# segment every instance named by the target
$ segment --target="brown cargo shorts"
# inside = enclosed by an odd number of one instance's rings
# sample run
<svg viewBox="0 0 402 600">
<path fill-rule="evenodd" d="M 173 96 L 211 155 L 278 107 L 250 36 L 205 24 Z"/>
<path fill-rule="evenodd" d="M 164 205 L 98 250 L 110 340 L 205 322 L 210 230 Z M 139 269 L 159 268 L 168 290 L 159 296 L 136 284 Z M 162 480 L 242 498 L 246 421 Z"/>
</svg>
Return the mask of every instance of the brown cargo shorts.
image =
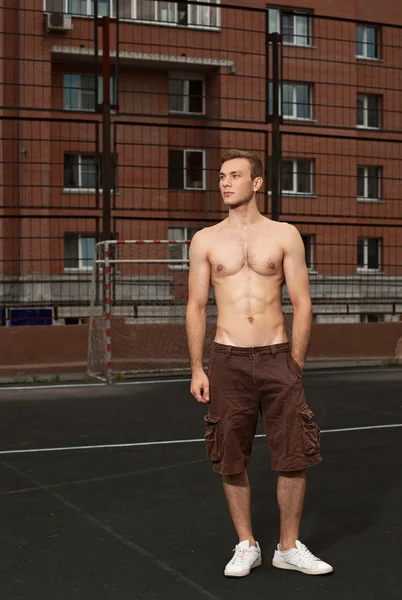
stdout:
<svg viewBox="0 0 402 600">
<path fill-rule="evenodd" d="M 241 473 L 245 470 L 249 462 L 256 430 L 259 412 L 261 413 L 268 442 L 273 470 L 286 472 L 297 471 L 321 462 L 320 449 L 320 429 L 312 420 L 313 414 L 306 404 L 302 383 L 302 372 L 300 367 L 292 357 L 289 342 L 265 347 L 247 348 L 229 346 L 214 342 L 211 351 L 208 373 L 210 385 L 210 402 L 205 420 L 207 427 L 205 438 L 208 458 L 212 461 L 214 471 L 226 475 Z"/>
</svg>

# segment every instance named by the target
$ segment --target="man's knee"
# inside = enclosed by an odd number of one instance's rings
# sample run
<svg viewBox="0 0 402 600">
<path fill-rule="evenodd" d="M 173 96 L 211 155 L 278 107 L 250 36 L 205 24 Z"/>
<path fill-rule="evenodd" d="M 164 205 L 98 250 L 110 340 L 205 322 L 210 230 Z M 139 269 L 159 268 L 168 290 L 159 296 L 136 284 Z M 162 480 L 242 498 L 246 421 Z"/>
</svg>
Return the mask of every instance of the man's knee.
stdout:
<svg viewBox="0 0 402 600">
<path fill-rule="evenodd" d="M 306 474 L 306 469 L 299 469 L 301 470 L 291 471 L 279 471 L 278 476 L 280 477 L 284 477 L 288 479 L 290 479 L 295 478 L 293 479 L 305 478 Z"/>
<path fill-rule="evenodd" d="M 232 474 L 222 474 L 222 479 L 224 484 L 235 486 L 248 485 L 248 481 L 247 470 L 242 470 L 244 471 Z"/>
</svg>

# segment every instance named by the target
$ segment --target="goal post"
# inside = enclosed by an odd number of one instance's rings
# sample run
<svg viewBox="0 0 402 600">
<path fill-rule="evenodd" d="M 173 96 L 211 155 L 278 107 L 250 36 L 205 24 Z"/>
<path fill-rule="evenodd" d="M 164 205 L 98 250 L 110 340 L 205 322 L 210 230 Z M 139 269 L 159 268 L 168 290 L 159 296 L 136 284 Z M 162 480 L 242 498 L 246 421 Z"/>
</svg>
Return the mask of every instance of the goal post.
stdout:
<svg viewBox="0 0 402 600">
<path fill-rule="evenodd" d="M 131 374 L 151 374 L 173 372 L 182 372 L 189 368 L 185 330 L 185 310 L 187 301 L 188 255 L 190 240 L 110 240 L 97 243 L 95 247 L 92 274 L 89 321 L 88 358 L 87 374 L 108 383 Z"/>
<path fill-rule="evenodd" d="M 185 314 L 188 296 L 188 273 L 190 240 L 160 240 L 137 239 L 120 241 L 111 240 L 97 243 L 94 252 L 90 298 L 87 372 L 89 376 L 108 383 L 130 376 L 179 374 L 188 373 L 190 369 L 185 328 Z M 206 349 L 213 338 L 217 313 L 212 288 L 210 288 L 207 316 Z M 285 326 L 289 339 L 291 339 L 292 309 L 288 299 L 283 297 L 282 307 Z"/>
</svg>

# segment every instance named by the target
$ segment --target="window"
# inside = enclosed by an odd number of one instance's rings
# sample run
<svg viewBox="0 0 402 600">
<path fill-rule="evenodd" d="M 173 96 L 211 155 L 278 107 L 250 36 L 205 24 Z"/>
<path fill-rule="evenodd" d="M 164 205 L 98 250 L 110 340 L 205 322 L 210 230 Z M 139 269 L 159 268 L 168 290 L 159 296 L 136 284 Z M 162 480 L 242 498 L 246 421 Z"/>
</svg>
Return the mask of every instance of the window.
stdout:
<svg viewBox="0 0 402 600">
<path fill-rule="evenodd" d="M 380 200 L 381 196 L 381 168 L 373 166 L 358 166 L 357 171 L 357 196 L 359 200 L 369 201 Z"/>
<path fill-rule="evenodd" d="M 209 28 L 214 28 L 219 27 L 219 8 L 215 6 L 208 6 L 207 4 L 216 4 L 217 0 L 202 0 L 203 4 L 187 4 L 187 2 L 165 2 L 157 0 L 134 0 L 134 13 L 131 17 L 138 20 L 153 21 L 184 26 L 193 26 Z M 127 18 L 130 12 L 130 1 L 123 0 L 123 14 Z"/>
<path fill-rule="evenodd" d="M 372 26 L 357 25 L 356 32 L 356 55 L 358 58 L 373 59 L 379 59 L 379 28 Z"/>
<path fill-rule="evenodd" d="M 69 269 L 88 270 L 92 269 L 96 240 L 95 236 L 89 236 L 85 234 L 65 233 L 64 238 L 64 268 Z"/>
<path fill-rule="evenodd" d="M 384 315 L 380 314 L 366 313 L 361 313 L 360 316 L 360 322 L 363 323 L 372 323 L 383 322 L 384 320 Z"/>
<path fill-rule="evenodd" d="M 306 263 L 308 270 L 313 270 L 314 268 L 314 236 L 312 235 L 307 235 L 303 234 L 301 235 L 305 248 Z"/>
<path fill-rule="evenodd" d="M 200 0 L 201 4 L 187 4 L 187 2 L 169 2 L 157 0 L 119 0 L 119 17 L 124 19 L 148 21 L 193 27 L 216 28 L 220 27 L 220 10 L 216 5 L 220 0 Z M 51 12 L 62 12 L 69 13 L 75 16 L 85 16 L 90 17 L 94 16 L 95 8 L 94 0 L 45 0 L 45 10 Z M 116 0 L 97 0 L 99 17 L 110 15 L 112 17 L 116 17 Z"/>
<path fill-rule="evenodd" d="M 196 114 L 204 114 L 205 110 L 204 105 L 205 101 L 204 80 L 199 78 L 191 79 L 175 75 L 171 75 L 169 79 L 169 113 Z"/>
<path fill-rule="evenodd" d="M 95 76 L 90 74 L 64 74 L 63 83 L 63 106 L 64 110 L 88 111 L 94 111 L 96 108 L 96 95 Z M 98 85 L 98 103 L 102 105 L 103 99 L 103 78 L 99 76 Z M 111 103 L 114 104 L 114 83 L 113 78 L 110 78 L 110 95 Z"/>
<path fill-rule="evenodd" d="M 279 100 L 280 106 L 279 110 L 285 119 L 289 119 L 312 120 L 312 85 L 309 83 L 284 83 L 283 82 Z M 269 110 L 270 114 L 273 114 L 273 96 L 272 81 L 269 84 Z"/>
<path fill-rule="evenodd" d="M 200 190 L 205 190 L 205 152 L 202 150 L 187 150 L 169 150 L 168 163 L 168 188 L 171 190 L 175 189 Z"/>
<path fill-rule="evenodd" d="M 269 33 L 282 33 L 284 43 L 302 46 L 307 46 L 311 45 L 311 20 L 310 13 L 306 11 L 299 11 L 290 13 L 276 8 L 268 8 L 269 20 Z"/>
<path fill-rule="evenodd" d="M 357 94 L 357 127 L 380 129 L 381 97 L 382 96 L 364 94 Z"/>
<path fill-rule="evenodd" d="M 357 247 L 357 262 L 358 270 L 373 270 L 378 271 L 381 267 L 381 245 L 382 247 L 381 239 L 377 238 L 358 238 Z"/>
<path fill-rule="evenodd" d="M 298 159 L 294 160 L 282 160 L 282 192 L 289 194 L 312 194 L 313 188 L 312 184 L 313 174 L 313 161 L 309 159 Z"/>
<path fill-rule="evenodd" d="M 102 157 L 99 156 L 98 170 L 96 155 L 92 154 L 64 153 L 64 190 L 71 190 L 77 189 L 90 191 L 102 187 Z"/>
<path fill-rule="evenodd" d="M 52 11 L 69 13 L 73 15 L 86 16 L 94 16 L 95 9 L 94 0 L 46 0 L 45 5 L 47 11 L 52 12 Z M 113 15 L 115 0 L 97 0 L 98 12 L 98 16 L 100 17 L 109 15 L 109 4 L 110 2 L 112 16 Z"/>
<path fill-rule="evenodd" d="M 168 227 L 168 240 L 191 240 L 198 229 L 197 227 Z M 189 255 L 189 244 L 168 244 L 168 260 L 184 260 L 188 261 Z M 188 269 L 188 264 L 180 264 L 178 263 L 173 265 L 169 265 L 170 268 L 183 269 Z"/>
</svg>

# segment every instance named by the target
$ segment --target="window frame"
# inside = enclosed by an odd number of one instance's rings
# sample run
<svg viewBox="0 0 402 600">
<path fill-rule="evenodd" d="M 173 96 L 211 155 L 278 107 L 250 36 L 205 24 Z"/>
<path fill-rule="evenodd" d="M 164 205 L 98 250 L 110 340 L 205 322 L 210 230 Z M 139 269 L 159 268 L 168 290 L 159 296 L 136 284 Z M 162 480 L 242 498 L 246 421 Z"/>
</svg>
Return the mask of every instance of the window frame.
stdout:
<svg viewBox="0 0 402 600">
<path fill-rule="evenodd" d="M 384 316 L 383 314 L 375 313 L 359 313 L 359 322 L 362 323 L 383 323 L 384 321 Z M 373 321 L 367 319 L 371 316 L 377 317 L 377 320 Z"/>
<path fill-rule="evenodd" d="M 289 81 L 283 81 L 279 88 L 279 114 L 284 120 L 291 121 L 297 121 L 309 123 L 314 121 L 313 112 L 313 82 Z M 308 87 L 309 108 L 310 116 L 308 117 L 297 117 L 297 85 L 303 85 Z M 292 95 L 292 107 L 296 114 L 288 115 L 283 114 L 283 109 L 284 105 L 283 100 L 283 85 L 293 86 Z M 268 89 L 269 115 L 273 116 L 273 86 L 272 81 L 268 81 Z"/>
<path fill-rule="evenodd" d="M 382 238 L 372 237 L 360 237 L 360 235 L 357 239 L 357 273 L 380 273 L 382 270 L 382 250 L 383 242 Z M 372 268 L 368 266 L 368 250 L 369 240 L 378 240 L 378 258 L 377 256 L 378 268 Z M 363 261 L 364 265 L 360 266 L 358 262 L 358 248 L 359 240 L 363 240 Z"/>
<path fill-rule="evenodd" d="M 284 190 L 282 187 L 282 180 L 281 183 L 281 191 L 282 195 L 290 196 L 305 197 L 310 197 L 314 195 L 313 182 L 313 159 L 307 158 L 282 158 L 281 171 L 284 162 L 292 162 L 292 178 L 293 190 Z M 297 191 L 298 183 L 298 178 L 299 172 L 297 167 L 298 161 L 305 160 L 309 162 L 310 170 L 309 176 L 310 186 L 310 192 L 301 192 Z"/>
<path fill-rule="evenodd" d="M 183 152 L 183 163 L 182 167 L 183 179 L 182 181 L 183 187 L 179 188 L 168 188 L 168 192 L 181 191 L 206 191 L 206 149 L 178 148 L 169 148 L 169 150 L 174 150 Z M 188 152 L 196 152 L 202 154 L 202 187 L 187 187 L 187 163 L 186 158 Z M 168 163 L 168 171 L 170 167 Z"/>
<path fill-rule="evenodd" d="M 98 76 L 98 97 L 96 102 L 96 85 L 94 88 L 94 108 L 82 108 L 82 93 L 89 90 L 81 84 L 83 77 L 92 77 L 94 80 L 94 84 L 96 84 L 95 76 L 93 73 L 68 73 L 66 71 L 63 75 L 63 111 L 72 112 L 83 112 L 92 113 L 96 112 L 97 104 L 102 104 L 103 100 L 103 90 L 100 84 L 103 80 L 102 76 Z M 77 89 L 78 93 L 78 108 L 66 108 L 65 103 L 65 89 Z M 77 76 L 79 85 L 77 88 L 66 88 L 65 83 L 65 76 Z M 110 98 L 111 104 L 114 104 L 114 77 L 111 75 L 109 84 L 110 88 Z"/>
<path fill-rule="evenodd" d="M 76 17 L 80 18 L 94 17 L 94 14 L 92 14 L 91 9 L 92 0 L 86 0 L 86 13 L 76 13 L 69 11 L 72 4 L 72 0 L 63 0 L 63 13 L 69 14 L 75 18 Z M 110 0 L 110 15 L 104 15 L 98 12 L 98 17 L 107 16 L 111 16 L 111 17 L 115 16 L 115 0 Z M 52 12 L 51 6 L 49 9 L 47 5 L 47 0 L 43 0 L 44 12 Z M 95 3 L 94 6 L 95 9 Z"/>
<path fill-rule="evenodd" d="M 171 72 L 169 75 L 168 85 L 170 86 L 170 81 L 178 80 L 184 82 L 185 89 L 182 96 L 184 109 L 183 111 L 170 109 L 169 105 L 169 101 L 172 94 L 170 94 L 170 88 L 168 88 L 168 110 L 169 114 L 178 115 L 205 116 L 206 112 L 206 87 L 205 76 L 201 75 L 184 74 Z M 193 112 L 189 110 L 190 98 L 190 81 L 202 81 L 202 112 Z M 170 75 L 176 75 L 173 77 Z"/>
<path fill-rule="evenodd" d="M 200 228 L 187 225 L 168 225 L 168 239 L 171 240 L 179 239 L 186 240 L 191 240 L 193 236 Z M 168 264 L 169 270 L 184 271 L 189 270 L 189 244 L 180 244 L 181 248 L 182 256 L 182 260 L 187 260 L 187 263 L 177 264 Z M 183 237 L 179 238 L 176 236 L 172 238 L 170 236 L 170 230 L 179 230 L 183 231 Z M 190 235 L 190 230 L 194 230 L 194 234 Z M 170 261 L 169 252 L 169 244 L 168 247 L 168 258 Z M 173 246 L 176 248 L 178 246 Z"/>
<path fill-rule="evenodd" d="M 356 129 L 364 129 L 377 131 L 381 129 L 382 105 L 382 96 L 377 94 L 372 94 L 362 93 L 358 92 L 356 100 Z M 368 115 L 369 117 L 368 101 L 369 97 L 377 98 L 378 103 L 377 112 L 378 122 L 378 126 L 374 127 L 368 125 Z M 363 124 L 358 124 L 358 108 L 357 104 L 359 97 L 363 98 Z"/>
<path fill-rule="evenodd" d="M 131 16 L 120 19 L 126 21 L 135 21 L 143 23 L 200 29 L 211 30 L 219 30 L 221 27 L 221 13 L 220 6 L 213 6 L 209 7 L 210 11 L 216 8 L 216 25 L 202 24 L 198 22 L 194 23 L 189 22 L 185 25 L 179 23 L 179 15 L 178 6 L 179 2 L 167 2 L 173 7 L 168 7 L 168 12 L 173 11 L 174 16 L 174 20 L 170 21 L 166 21 L 158 19 L 159 3 L 162 0 L 155 0 L 154 5 L 154 19 L 144 19 L 136 17 L 139 13 L 138 4 L 138 0 L 131 0 Z M 91 0 L 86 0 L 86 4 L 87 8 L 85 13 L 76 13 L 70 12 L 71 0 L 63 0 L 64 13 L 70 14 L 75 18 L 93 18 L 94 16 L 91 11 Z M 202 10 L 208 8 L 205 4 L 196 5 L 197 13 L 197 21 L 201 21 Z M 110 0 L 110 17 L 116 17 L 115 0 Z M 220 4 L 220 0 L 202 0 L 202 2 Z M 47 0 L 43 0 L 44 11 L 48 11 L 47 4 Z M 98 16 L 103 16 L 103 13 L 98 13 Z"/>
<path fill-rule="evenodd" d="M 267 6 L 268 14 L 268 23 L 270 20 L 269 11 L 277 11 L 276 20 L 276 31 L 269 31 L 269 33 L 279 33 L 283 35 L 283 15 L 285 14 L 293 17 L 293 30 L 296 31 L 295 22 L 296 18 L 301 16 L 306 18 L 307 22 L 308 36 L 307 34 L 308 43 L 295 42 L 295 38 L 301 38 L 293 32 L 293 42 L 283 41 L 284 45 L 300 47 L 305 48 L 309 48 L 313 47 L 312 40 L 312 11 L 306 9 L 304 10 L 286 10 L 286 7 L 272 6 Z"/>
<path fill-rule="evenodd" d="M 315 252 L 315 240 L 316 236 L 313 234 L 305 234 L 301 233 L 300 235 L 301 235 L 305 249 L 306 259 L 306 263 L 307 269 L 309 273 L 313 272 L 317 272 L 315 270 L 314 256 Z M 303 238 L 308 238 L 310 239 L 309 248 L 309 255 L 308 257 L 307 252 L 306 245 Z M 310 267 L 309 265 L 308 263 L 310 263 Z"/>
<path fill-rule="evenodd" d="M 99 157 L 99 169 L 98 173 L 100 181 L 99 182 L 98 191 L 95 186 L 94 188 L 82 187 L 82 156 L 92 156 L 96 159 L 96 153 L 85 153 L 65 151 L 64 154 L 64 162 L 66 155 L 78 155 L 78 187 L 69 187 L 63 186 L 63 193 L 84 193 L 90 194 L 98 192 L 101 193 L 103 188 L 102 156 L 101 154 Z M 96 176 L 96 161 L 95 163 L 95 178 Z M 65 180 L 65 170 L 64 172 L 64 182 Z M 65 162 L 64 164 L 64 170 L 65 168 Z"/>
<path fill-rule="evenodd" d="M 280 87 L 280 95 L 279 99 L 282 118 L 285 120 L 302 121 L 308 122 L 313 120 L 313 93 L 312 91 L 313 87 L 312 83 L 308 82 L 282 82 L 282 85 Z M 308 90 L 309 108 L 310 117 L 301 117 L 297 116 L 297 85 L 302 85 L 307 86 Z M 285 115 L 283 107 L 284 107 L 283 98 L 283 86 L 286 85 L 292 86 L 292 103 L 293 115 Z"/>
<path fill-rule="evenodd" d="M 83 257 L 82 240 L 89 239 L 93 239 L 96 247 L 96 234 L 92 235 L 85 233 L 64 232 L 64 272 L 92 272 L 93 268 L 93 265 L 89 266 L 82 265 Z M 66 241 L 68 238 L 73 239 L 78 243 L 78 267 L 65 267 L 66 257 Z"/>
<path fill-rule="evenodd" d="M 381 50 L 380 39 L 380 27 L 375 25 L 364 25 L 360 23 L 356 23 L 356 58 L 363 60 L 380 61 L 381 59 L 381 55 L 380 48 Z M 378 56 L 372 57 L 367 55 L 367 50 L 368 46 L 373 45 L 367 42 L 367 30 L 372 28 L 375 32 L 376 39 L 375 46 Z M 363 54 L 358 54 L 357 46 L 358 42 L 357 37 L 357 32 L 359 27 L 363 29 L 363 39 L 362 44 L 363 50 Z"/>
<path fill-rule="evenodd" d="M 382 195 L 382 167 L 375 165 L 357 165 L 357 201 L 364 203 L 380 203 L 384 202 Z M 377 184 L 378 190 L 378 194 L 376 198 L 372 198 L 368 196 L 369 179 L 367 170 L 371 168 L 377 169 L 378 175 Z M 358 194 L 359 180 L 359 169 L 364 169 L 364 173 L 363 175 L 364 179 L 363 183 L 364 191 L 363 197 Z"/>
</svg>

